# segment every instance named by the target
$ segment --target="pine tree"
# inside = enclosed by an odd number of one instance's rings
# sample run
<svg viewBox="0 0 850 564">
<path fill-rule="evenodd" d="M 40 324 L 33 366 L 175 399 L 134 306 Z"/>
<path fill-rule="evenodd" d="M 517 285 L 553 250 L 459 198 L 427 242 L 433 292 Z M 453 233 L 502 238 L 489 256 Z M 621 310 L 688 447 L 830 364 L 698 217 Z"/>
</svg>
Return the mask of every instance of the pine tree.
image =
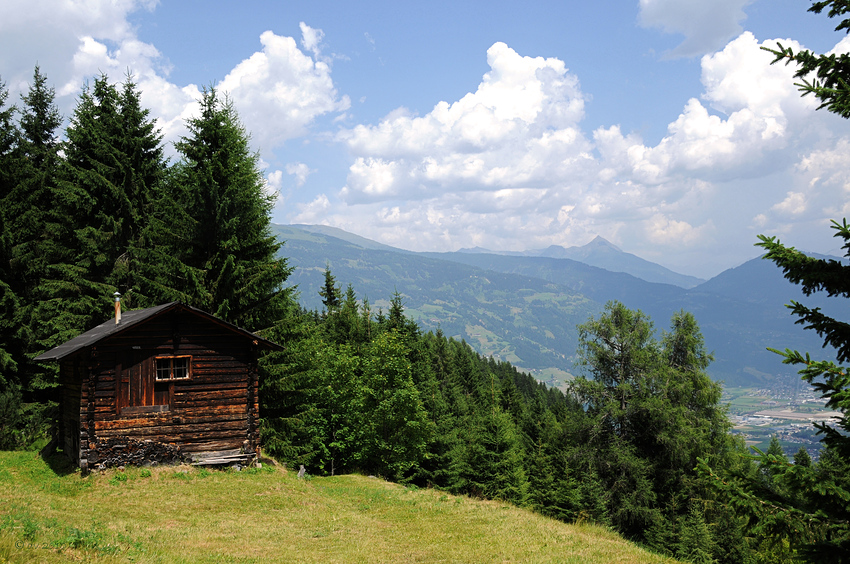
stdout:
<svg viewBox="0 0 850 564">
<path fill-rule="evenodd" d="M 807 450 L 804 446 L 801 446 L 794 456 L 794 464 L 798 466 L 807 467 L 812 466 L 812 460 Z"/>
<path fill-rule="evenodd" d="M 52 263 L 61 247 L 56 241 L 61 216 L 56 209 L 56 176 L 60 160 L 57 133 L 61 118 L 54 102 L 54 90 L 47 86 L 47 80 L 36 65 L 30 89 L 23 95 L 18 128 L 12 124 L 12 107 L 0 112 L 0 161 L 0 267 L 0 375 L 0 398 L 5 424 L 0 439 L 7 447 L 20 447 L 28 444 L 46 430 L 46 415 L 50 409 L 49 399 L 56 382 L 56 370 L 41 370 L 30 358 L 59 341 L 53 332 L 61 327 L 42 320 L 39 315 L 40 290 L 51 276 Z M 0 87 L 0 110 L 7 96 L 5 90 Z"/>
<path fill-rule="evenodd" d="M 121 253 L 114 262 L 108 281 L 124 295 L 127 307 L 155 305 L 167 301 L 167 297 L 159 295 L 146 295 L 142 289 L 143 271 L 147 268 L 142 259 L 151 257 L 144 252 L 136 253 L 136 249 L 143 249 L 146 243 L 145 235 L 153 219 L 154 203 L 162 196 L 163 184 L 167 175 L 167 164 L 163 153 L 162 136 L 150 116 L 150 111 L 141 106 L 140 95 L 132 76 L 128 74 L 119 93 L 121 128 L 121 165 L 119 178 L 121 190 L 128 204 L 128 214 L 121 244 Z"/>
<path fill-rule="evenodd" d="M 19 132 L 14 122 L 15 106 L 7 106 L 9 93 L 4 82 L 0 79 L 0 202 L 4 202 L 14 186 L 15 182 L 15 168 L 19 165 L 15 161 L 15 153 L 19 140 Z"/>
<path fill-rule="evenodd" d="M 767 451 L 765 451 L 765 457 L 760 461 L 759 468 L 760 475 L 766 487 L 772 489 L 776 489 L 775 478 L 783 469 L 784 462 L 787 462 L 787 458 L 781 445 L 776 435 L 772 435 Z"/>
<path fill-rule="evenodd" d="M 676 553 L 678 558 L 694 564 L 715 564 L 715 560 L 711 556 L 714 550 L 714 541 L 702 513 L 697 504 L 693 503 L 687 516 L 681 520 Z"/>
<path fill-rule="evenodd" d="M 4 194 L 4 210 L 11 239 L 12 252 L 11 265 L 15 291 L 28 305 L 34 301 L 33 292 L 40 279 L 46 276 L 46 270 L 52 255 L 45 252 L 56 235 L 55 224 L 58 219 L 55 215 L 57 170 L 60 162 L 59 154 L 58 129 L 61 124 L 61 117 L 54 102 L 55 94 L 53 88 L 47 87 L 47 80 L 37 65 L 34 70 L 33 81 L 27 93 L 22 95 L 19 146 L 13 161 L 14 176 L 9 191 Z"/>
<path fill-rule="evenodd" d="M 276 257 L 281 245 L 270 232 L 270 215 L 274 199 L 264 192 L 265 183 L 258 165 L 258 156 L 250 151 L 248 137 L 230 100 L 220 98 L 214 88 L 204 89 L 199 116 L 188 120 L 189 135 L 175 145 L 183 159 L 173 179 L 180 186 L 181 194 L 192 222 L 187 227 L 188 244 L 182 248 L 170 247 L 194 278 L 184 282 L 183 290 L 191 304 L 228 321 L 252 330 L 268 328 L 281 318 L 291 294 L 283 285 L 291 271 L 285 259 Z"/>
<path fill-rule="evenodd" d="M 110 83 L 107 76 L 101 74 L 90 88 L 86 87 L 82 92 L 67 132 L 62 190 L 69 229 L 73 234 L 74 248 L 73 266 L 88 283 L 87 297 L 94 312 L 103 309 L 96 306 L 117 289 L 123 295 L 126 307 L 158 303 L 157 296 L 147 300 L 139 279 L 145 267 L 138 258 L 153 259 L 135 250 L 144 247 L 143 233 L 152 216 L 151 201 L 156 199 L 166 170 L 160 135 L 149 115 L 149 111 L 141 107 L 140 96 L 132 77 L 128 75 L 121 89 Z"/>
<path fill-rule="evenodd" d="M 119 94 L 105 75 L 100 75 L 91 87 L 86 86 L 82 91 L 66 132 L 67 139 L 63 146 L 65 157 L 60 188 L 61 204 L 71 254 L 61 263 L 61 278 L 68 291 L 65 304 L 60 307 L 64 311 L 76 311 L 85 319 L 76 329 L 83 331 L 103 321 L 109 313 L 108 304 L 115 289 L 109 282 L 119 256 L 126 252 L 128 238 L 127 234 L 132 222 L 130 206 L 121 182 L 125 156 L 121 150 L 122 131 Z"/>
</svg>

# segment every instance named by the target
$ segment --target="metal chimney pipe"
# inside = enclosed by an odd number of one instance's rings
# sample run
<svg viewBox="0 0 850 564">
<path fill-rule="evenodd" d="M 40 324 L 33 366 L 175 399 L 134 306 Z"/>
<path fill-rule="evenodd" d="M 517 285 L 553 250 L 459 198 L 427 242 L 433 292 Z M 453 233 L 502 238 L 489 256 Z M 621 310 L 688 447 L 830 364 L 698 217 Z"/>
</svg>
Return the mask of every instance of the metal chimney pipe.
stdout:
<svg viewBox="0 0 850 564">
<path fill-rule="evenodd" d="M 114 293 L 115 301 L 114 307 L 115 311 L 115 324 L 118 325 L 121 319 L 121 302 L 120 304 L 121 294 L 117 291 Z"/>
</svg>

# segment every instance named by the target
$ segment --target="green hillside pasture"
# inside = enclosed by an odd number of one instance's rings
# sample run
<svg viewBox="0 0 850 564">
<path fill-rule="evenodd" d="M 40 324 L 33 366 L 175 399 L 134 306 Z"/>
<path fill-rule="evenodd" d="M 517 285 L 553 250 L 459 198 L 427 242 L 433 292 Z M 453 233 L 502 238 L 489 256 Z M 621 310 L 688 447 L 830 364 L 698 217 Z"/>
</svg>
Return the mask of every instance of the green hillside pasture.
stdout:
<svg viewBox="0 0 850 564">
<path fill-rule="evenodd" d="M 245 470 L 211 471 L 189 467 L 129 468 L 124 472 L 113 470 L 83 479 L 51 459 L 54 469 L 31 452 L 0 452 L 0 562 L 210 562 L 320 562 L 324 563 L 371 562 L 600 562 L 645 563 L 674 562 L 644 551 L 607 530 L 590 524 L 568 525 L 498 502 L 473 500 L 424 489 L 413 489 L 358 475 L 300 479 L 276 466 Z"/>
<path fill-rule="evenodd" d="M 481 325 L 468 325 L 465 326 L 467 342 L 471 344 L 475 350 L 480 352 L 483 356 L 491 356 L 498 360 L 510 362 L 519 367 L 521 360 L 516 355 L 514 350 L 507 341 L 498 337 L 497 335 Z"/>
</svg>

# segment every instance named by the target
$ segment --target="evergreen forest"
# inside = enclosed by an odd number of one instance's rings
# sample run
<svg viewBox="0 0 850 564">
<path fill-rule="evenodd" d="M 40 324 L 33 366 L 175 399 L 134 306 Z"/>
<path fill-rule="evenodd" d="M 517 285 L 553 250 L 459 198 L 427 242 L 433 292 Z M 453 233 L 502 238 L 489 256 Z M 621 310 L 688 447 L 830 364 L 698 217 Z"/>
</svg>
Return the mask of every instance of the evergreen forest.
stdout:
<svg viewBox="0 0 850 564">
<path fill-rule="evenodd" d="M 587 521 L 603 524 L 652 551 L 694 563 L 843 562 L 850 559 L 850 378 L 842 364 L 850 357 L 850 331 L 847 324 L 794 301 L 791 313 L 823 339 L 828 360 L 814 360 L 809 354 L 777 348 L 777 361 L 801 366 L 801 374 L 843 417 L 836 425 L 820 425 L 824 447 L 816 461 L 804 450 L 786 454 L 776 440 L 765 453 L 752 451 L 731 434 L 720 386 L 708 376 L 712 359 L 694 315 L 682 310 L 668 320 L 655 320 L 616 301 L 578 326 L 579 375 L 565 392 L 544 385 L 507 363 L 478 355 L 467 343 L 422 328 L 405 316 L 403 295 L 392 294 L 388 311 L 375 310 L 356 288 L 325 270 L 320 310 L 306 310 L 290 285 L 285 245 L 271 234 L 270 215 L 274 201 L 231 99 L 211 86 L 203 91 L 199 116 L 189 119 L 174 162 L 166 159 L 161 136 L 130 74 L 118 83 L 103 75 L 83 87 L 65 129 L 48 79 L 36 65 L 28 92 L 14 101 L 0 82 L 0 449 L 26 449 L 50 434 L 56 414 L 57 368 L 31 359 L 108 319 L 115 291 L 130 310 L 178 300 L 281 344 L 285 350 L 268 354 L 261 360 L 260 391 L 263 449 L 280 461 L 318 476 L 357 472 L 407 484 L 509 502 L 566 522 Z M 818 96 L 826 110 L 847 117 L 848 56 L 793 53 L 779 45 L 775 63 L 799 65 L 802 93 Z M 850 298 L 848 267 L 839 262 L 810 258 L 768 236 L 756 243 L 802 290 Z M 850 11 L 850 1 L 816 2 L 812 10 L 839 17 Z M 832 226 L 850 257 L 850 226 L 843 221 Z"/>
</svg>

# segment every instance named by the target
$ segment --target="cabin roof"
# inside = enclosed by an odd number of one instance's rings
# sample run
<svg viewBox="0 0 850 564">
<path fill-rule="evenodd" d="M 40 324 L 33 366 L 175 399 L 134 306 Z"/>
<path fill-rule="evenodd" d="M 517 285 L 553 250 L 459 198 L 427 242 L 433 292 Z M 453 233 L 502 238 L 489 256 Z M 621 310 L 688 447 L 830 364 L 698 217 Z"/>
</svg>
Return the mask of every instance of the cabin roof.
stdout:
<svg viewBox="0 0 850 564">
<path fill-rule="evenodd" d="M 144 309 L 127 311 L 122 313 L 120 322 L 116 325 L 114 317 L 88 331 L 58 346 L 43 353 L 34 359 L 38 361 L 61 360 L 84 349 L 95 345 L 105 339 L 123 332 L 170 311 L 182 310 L 228 329 L 238 335 L 256 341 L 258 346 L 270 350 L 282 350 L 281 346 L 273 342 L 258 336 L 251 332 L 229 323 L 203 311 L 179 302 L 173 302 Z"/>
</svg>

